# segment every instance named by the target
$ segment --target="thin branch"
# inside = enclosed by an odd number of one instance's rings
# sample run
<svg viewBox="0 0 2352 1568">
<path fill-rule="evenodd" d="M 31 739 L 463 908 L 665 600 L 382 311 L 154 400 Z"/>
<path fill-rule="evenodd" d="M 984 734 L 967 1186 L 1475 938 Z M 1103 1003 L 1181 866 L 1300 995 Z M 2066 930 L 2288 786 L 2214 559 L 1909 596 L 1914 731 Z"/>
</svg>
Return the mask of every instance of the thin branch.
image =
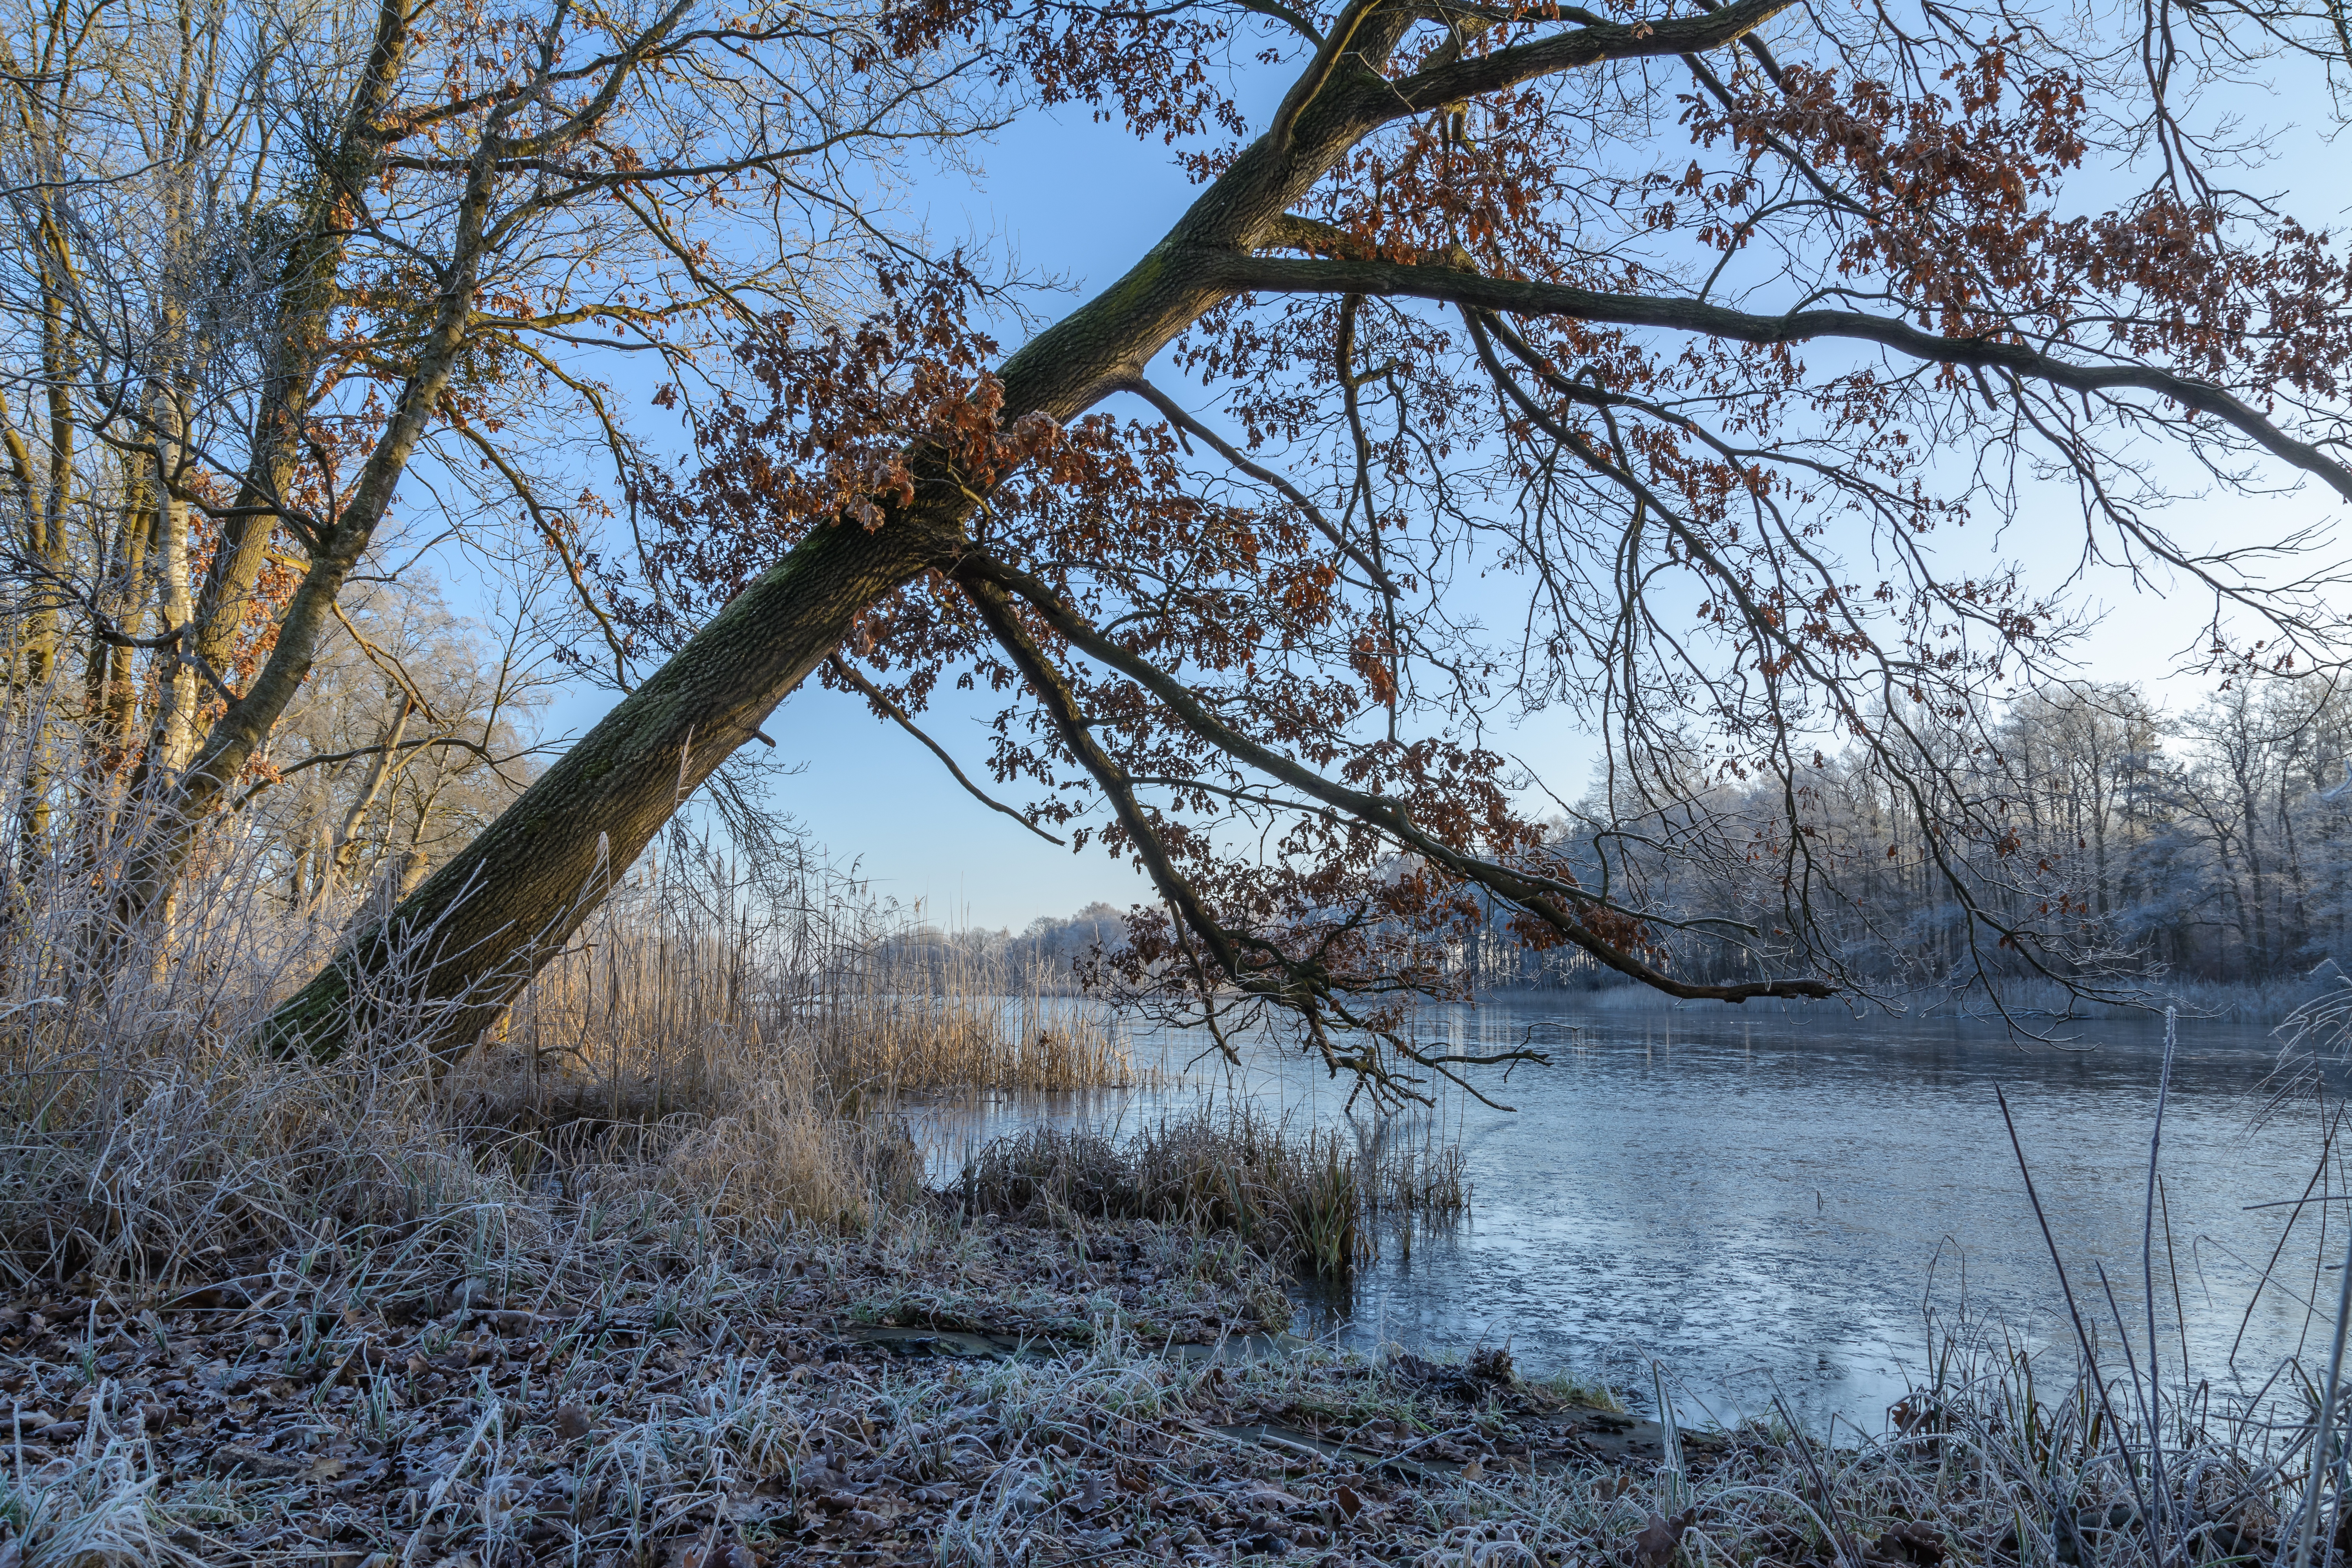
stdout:
<svg viewBox="0 0 2352 1568">
<path fill-rule="evenodd" d="M 1033 833 L 1057 847 L 1066 847 L 1065 840 L 1043 829 L 1021 812 L 991 797 L 971 781 L 945 749 L 913 722 L 904 710 L 836 652 L 828 656 L 829 667 L 840 679 L 864 695 L 872 705 L 927 747 L 967 792 L 991 809 L 1013 819 Z"/>
<path fill-rule="evenodd" d="M 1116 384 L 1113 390 L 1125 390 L 1147 400 L 1174 426 L 1209 445 L 1234 468 L 1283 494 L 1335 546 L 1365 571 L 1381 593 L 1392 599 L 1401 595 L 1401 591 L 1381 565 L 1348 539 L 1319 508 L 1289 480 L 1253 460 L 1140 375 Z"/>
<path fill-rule="evenodd" d="M 974 552 L 959 579 L 971 593 L 993 584 L 1017 591 L 1064 638 L 1147 689 L 1200 738 L 1311 796 L 1386 831 L 1402 846 L 1464 879 L 1479 884 L 1544 921 L 1554 931 L 1609 966 L 1655 989 L 1682 998 L 1742 1003 L 1752 998 L 1823 999 L 1837 994 L 1831 984 L 1818 980 L 1771 980 L 1727 984 L 1701 984 L 1679 980 L 1601 937 L 1563 906 L 1570 902 L 1601 908 L 1589 895 L 1559 880 L 1504 867 L 1468 854 L 1417 827 L 1402 803 L 1339 785 L 1232 729 L 1177 679 L 1103 636 L 1036 578 Z"/>
</svg>

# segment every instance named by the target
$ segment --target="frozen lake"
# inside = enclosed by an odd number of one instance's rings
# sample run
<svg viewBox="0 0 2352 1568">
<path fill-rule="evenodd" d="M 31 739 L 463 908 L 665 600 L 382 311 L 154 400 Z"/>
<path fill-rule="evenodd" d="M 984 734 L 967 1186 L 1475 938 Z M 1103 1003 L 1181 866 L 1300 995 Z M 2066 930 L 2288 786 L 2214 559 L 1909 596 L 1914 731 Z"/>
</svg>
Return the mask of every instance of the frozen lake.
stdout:
<svg viewBox="0 0 2352 1568">
<path fill-rule="evenodd" d="M 2040 1195 L 2083 1308 L 2122 1371 L 2100 1266 L 2144 1358 L 2140 1227 L 2163 1039 L 2161 1021 L 2074 1022 L 2069 1047 L 2013 1039 L 1996 1026 L 1944 1018 L 1855 1018 L 1831 1004 L 1592 1009 L 1562 994 L 1427 1011 L 1420 1035 L 1461 1049 L 1493 1050 L 1528 1039 L 1554 1060 L 1479 1080 L 1510 1112 L 1448 1095 L 1436 1114 L 1465 1151 L 1475 1194 L 1469 1220 L 1449 1233 L 1417 1235 L 1409 1258 L 1391 1244 L 1343 1300 L 1302 1299 L 1301 1331 L 1443 1352 L 1507 1342 L 1524 1369 L 1564 1367 L 1646 1393 L 1654 1357 L 1685 1401 L 1724 1418 L 1769 1408 L 1773 1391 L 1812 1421 L 1836 1415 L 1875 1430 L 1927 1344 L 1927 1310 L 2000 1322 L 2034 1346 L 2072 1342 L 2055 1276 L 1993 1094 L 2006 1091 Z M 2266 1026 L 2183 1020 L 2164 1129 L 2156 1253 L 2160 1355 L 2169 1381 L 2185 1361 L 2219 1393 L 2252 1391 L 2288 1356 L 2324 1359 L 2346 1221 L 2346 1173 L 2331 1167 L 2302 1213 L 2260 1298 L 2253 1289 L 2292 1215 L 2314 1178 L 2334 1100 L 2306 1091 L 2264 1121 L 2277 1047 Z M 929 1119 L 943 1152 L 1040 1116 L 1117 1126 L 1194 1100 L 1204 1089 L 1334 1119 L 1347 1089 L 1297 1059 L 1261 1047 L 1239 1071 L 1202 1063 L 1180 1088 L 937 1112 Z M 1198 1041 L 1139 1039 L 1138 1057 L 1181 1067 Z"/>
</svg>

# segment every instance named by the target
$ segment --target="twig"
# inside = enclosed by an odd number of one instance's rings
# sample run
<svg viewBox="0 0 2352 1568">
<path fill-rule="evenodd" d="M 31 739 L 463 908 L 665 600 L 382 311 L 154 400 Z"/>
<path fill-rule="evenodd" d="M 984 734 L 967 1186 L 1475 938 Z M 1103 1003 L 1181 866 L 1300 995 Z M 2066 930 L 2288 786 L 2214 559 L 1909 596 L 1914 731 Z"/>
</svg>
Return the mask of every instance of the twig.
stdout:
<svg viewBox="0 0 2352 1568">
<path fill-rule="evenodd" d="M 2162 1562 L 2162 1549 L 2140 1480 L 2124 1440 L 2122 1427 L 2116 1417 L 2058 1248 L 2033 1184 L 2019 1136 L 2002 1089 L 1995 1084 L 1996 1097 L 2032 1206 L 2053 1263 L 2088 1373 L 2124 1464 L 2123 1468 L 2142 1520 L 2147 1523 L 2158 1562 Z"/>
<path fill-rule="evenodd" d="M 890 718 L 933 752 L 956 780 L 973 797 L 994 811 L 1010 817 L 1050 843 L 1062 847 L 1066 842 L 1030 821 L 1023 813 L 987 795 L 966 775 L 948 752 L 912 721 L 899 705 L 861 674 L 836 652 L 828 656 L 830 668 L 860 693 L 879 711 Z"/>
</svg>

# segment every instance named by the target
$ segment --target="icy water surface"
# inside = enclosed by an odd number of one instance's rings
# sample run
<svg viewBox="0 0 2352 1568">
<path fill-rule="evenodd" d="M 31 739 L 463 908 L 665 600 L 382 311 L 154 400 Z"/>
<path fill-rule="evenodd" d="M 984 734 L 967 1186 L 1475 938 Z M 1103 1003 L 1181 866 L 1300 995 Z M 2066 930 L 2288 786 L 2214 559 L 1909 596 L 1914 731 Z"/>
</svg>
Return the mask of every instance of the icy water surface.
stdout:
<svg viewBox="0 0 2352 1568">
<path fill-rule="evenodd" d="M 1654 1358 L 1689 1402 L 1725 1418 L 1769 1409 L 1775 1392 L 1809 1420 L 1842 1416 L 1875 1431 L 1928 1342 L 1923 1306 L 2000 1322 L 2035 1347 L 2074 1337 L 1993 1091 L 2005 1090 L 2052 1230 L 2105 1357 L 2117 1357 L 2116 1310 L 2146 1356 L 2140 1232 L 2163 1037 L 2160 1023 L 2075 1023 L 2072 1048 L 2020 1041 L 1979 1022 L 1853 1018 L 1834 1006 L 1598 1010 L 1547 995 L 1433 1012 L 1421 1033 L 1466 1050 L 1530 1042 L 1554 1060 L 1480 1080 L 1511 1112 L 1449 1098 L 1442 1122 L 1465 1151 L 1475 1194 L 1471 1218 L 1450 1234 L 1416 1236 L 1408 1258 L 1392 1238 L 1343 1301 L 1303 1301 L 1300 1327 L 1367 1346 L 1391 1341 L 1428 1353 L 1507 1342 L 1527 1370 L 1569 1369 L 1646 1391 Z M 2170 1376 L 2185 1360 L 2221 1389 L 2259 1385 L 2287 1355 L 2325 1356 L 2326 1330 L 2305 1310 L 2317 1283 L 2331 1318 L 2336 1282 L 2318 1264 L 2343 1256 L 2343 1176 L 2326 1179 L 2337 1204 L 2305 1205 L 2267 1288 L 2252 1289 L 2295 1207 L 2248 1208 L 2303 1197 L 2319 1162 L 2320 1110 L 2309 1096 L 2258 1126 L 2277 1057 L 2265 1027 L 2185 1020 L 2166 1114 L 2155 1250 L 2161 1356 Z M 1183 1086 L 1040 1108 L 1001 1105 L 936 1112 L 931 1131 L 946 1152 L 1037 1118 L 1128 1125 L 1193 1101 L 1204 1089 L 1332 1119 L 1345 1091 L 1294 1059 L 1260 1050 L 1242 1074 L 1196 1068 Z M 1156 1042 L 1179 1066 L 1196 1042 Z"/>
</svg>

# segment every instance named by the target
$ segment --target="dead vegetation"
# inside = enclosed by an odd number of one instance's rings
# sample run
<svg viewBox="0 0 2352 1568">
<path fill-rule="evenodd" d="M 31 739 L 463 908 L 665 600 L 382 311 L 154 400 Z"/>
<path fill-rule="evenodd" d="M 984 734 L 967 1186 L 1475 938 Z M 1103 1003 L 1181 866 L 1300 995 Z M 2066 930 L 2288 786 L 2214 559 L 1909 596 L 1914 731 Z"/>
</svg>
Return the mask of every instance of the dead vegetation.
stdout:
<svg viewBox="0 0 2352 1568">
<path fill-rule="evenodd" d="M 1118 1142 L 1100 1132 L 1039 1127 L 990 1142 L 966 1164 L 956 1187 L 961 1202 L 972 1212 L 1025 1217 L 1064 1226 L 1090 1219 L 1145 1219 L 1238 1237 L 1248 1247 L 1308 1273 L 1338 1278 L 1377 1254 L 1385 1230 L 1409 1247 L 1412 1226 L 1454 1219 L 1467 1209 L 1470 1194 L 1458 1147 L 1440 1142 L 1424 1119 L 1417 1139 L 1390 1123 L 1369 1130 L 1324 1126 L 1241 1102 L 1160 1119 Z"/>
<path fill-rule="evenodd" d="M 58 866 L 0 951 L 0 1267 L 23 1281 L 92 1276 L 161 1286 L 212 1271 L 215 1260 L 307 1246 L 320 1229 L 396 1226 L 557 1190 L 613 1199 L 639 1191 L 679 1201 L 717 1219 L 862 1226 L 914 1194 L 920 1166 L 892 1113 L 908 1093 L 951 1089 L 1068 1089 L 1136 1080 L 1137 1069 L 1099 1009 L 1010 983 L 982 965 L 957 970 L 935 991 L 922 973 L 879 961 L 888 930 L 837 898 L 809 917 L 821 886 L 762 897 L 681 852 L 672 867 L 638 872 L 473 1051 L 450 1065 L 436 1059 L 391 1016 L 369 1047 L 326 1064 L 267 1056 L 254 1043 L 276 997 L 334 940 L 335 924 L 315 906 L 291 910 L 226 853 L 184 891 L 171 922 L 100 952 L 88 936 L 103 888 L 82 889 Z"/>
<path fill-rule="evenodd" d="M 1855 1568 L 1944 1563 L 2206 1563 L 2274 1556 L 2298 1482 L 2294 1436 L 2211 1419 L 2168 1445 L 2180 1483 L 2154 1531 L 2134 1494 L 2136 1433 L 2104 1430 L 2084 1384 L 2043 1394 L 2036 1367 L 1990 1340 L 1958 1347 L 1880 1438 L 1828 1448 L 1776 1423 L 1718 1433 L 1676 1432 L 1520 1379 L 1499 1349 L 1452 1366 L 1396 1353 L 1381 1364 L 1269 1338 L 1247 1252 L 1146 1221 L 1098 1221 L 1083 1235 L 916 1206 L 866 1235 L 722 1223 L 645 1194 L 624 1205 L 549 1198 L 333 1234 L 200 1287 L 140 1290 L 93 1279 L 21 1291 L 0 1310 L 0 1384 L 13 1445 L 0 1484 L 0 1532 L 26 1568 L 163 1563 L 779 1568 L 779 1564 L 1381 1563 L 1419 1568 L 1690 1563 Z"/>
<path fill-rule="evenodd" d="M 829 972 L 814 1022 L 818 1056 L 828 1079 L 843 1092 L 896 1097 L 943 1089 L 1052 1092 L 1139 1085 L 1154 1079 L 1154 1072 L 1139 1066 L 1108 1011 L 1087 998 L 1055 994 L 1054 979 L 1036 965 L 1017 972 L 992 959 L 956 953 L 945 964 L 919 966 L 885 954 L 860 955 Z"/>
<path fill-rule="evenodd" d="M 2303 1506 L 2310 1424 L 2158 1397 L 2161 1441 L 2070 1367 L 1958 1339 L 1883 1437 L 1828 1450 L 1780 1424 L 1698 1436 L 1637 1422 L 1571 1380 L 1525 1383 L 1498 1349 L 1457 1366 L 1328 1353 L 1284 1338 L 1297 1272 L 1342 1273 L 1400 1220 L 1443 1220 L 1468 1201 L 1458 1154 L 1423 1132 L 1365 1138 L 1234 1110 L 1166 1120 L 1125 1140 L 1038 1131 L 985 1147 L 948 1191 L 932 1194 L 889 1105 L 928 1077 L 908 1063 L 987 1060 L 977 990 L 943 1000 L 789 967 L 680 919 L 622 928 L 622 900 L 490 1043 L 446 1074 L 394 1046 L 332 1066 L 264 1058 L 247 1047 L 272 972 L 206 965 L 205 951 L 295 951 L 308 935 L 261 928 L 244 947 L 205 947 L 242 909 L 227 876 L 180 911 L 176 950 L 98 977 L 59 945 L 12 949 L 0 1026 L 9 1124 L 0 1171 L 0 1560 L 18 1568 L 193 1563 L 389 1568 L 774 1568 L 796 1563 L 1126 1564 L 1291 1560 L 1440 1568 L 1583 1564 L 2202 1563 L 2276 1554 Z"/>
</svg>

